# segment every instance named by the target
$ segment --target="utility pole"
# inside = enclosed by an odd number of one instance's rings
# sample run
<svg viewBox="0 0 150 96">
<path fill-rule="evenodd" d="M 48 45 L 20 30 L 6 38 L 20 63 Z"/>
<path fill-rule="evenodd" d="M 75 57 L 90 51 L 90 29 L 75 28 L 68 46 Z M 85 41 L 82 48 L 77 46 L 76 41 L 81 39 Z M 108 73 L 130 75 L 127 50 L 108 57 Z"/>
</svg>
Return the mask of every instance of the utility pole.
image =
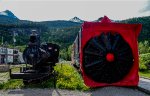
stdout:
<svg viewBox="0 0 150 96">
<path fill-rule="evenodd" d="M 2 40 L 1 45 L 3 45 L 3 37 L 2 35 Z"/>
<path fill-rule="evenodd" d="M 16 38 L 15 39 L 16 34 L 15 31 L 13 31 L 13 42 L 15 44 L 13 44 L 15 48 Z"/>
<path fill-rule="evenodd" d="M 16 36 L 15 31 L 13 31 L 13 65 L 15 62 L 15 53 L 14 55 L 15 51 L 15 45 L 16 41 L 15 34 Z"/>
<path fill-rule="evenodd" d="M 5 42 L 4 46 L 5 50 L 5 54 L 6 62 L 5 62 L 7 66 L 8 62 L 8 53 L 7 46 L 7 42 Z"/>
</svg>

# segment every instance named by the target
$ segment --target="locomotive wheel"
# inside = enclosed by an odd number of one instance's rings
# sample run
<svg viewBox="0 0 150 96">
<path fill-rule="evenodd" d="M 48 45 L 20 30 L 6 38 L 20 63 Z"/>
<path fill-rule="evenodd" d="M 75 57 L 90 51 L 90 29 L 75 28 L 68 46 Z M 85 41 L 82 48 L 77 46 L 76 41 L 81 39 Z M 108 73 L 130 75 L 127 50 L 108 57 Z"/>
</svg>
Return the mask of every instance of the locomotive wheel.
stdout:
<svg viewBox="0 0 150 96">
<path fill-rule="evenodd" d="M 114 83 L 119 81 L 123 79 L 129 72 L 132 67 L 134 60 L 133 56 L 132 51 L 128 43 L 124 40 L 122 36 L 116 33 L 112 33 L 111 32 L 107 33 L 103 33 L 99 36 L 97 36 L 89 40 L 87 44 L 85 46 L 83 50 L 83 67 L 86 75 L 93 80 L 97 82 L 110 83 Z"/>
<path fill-rule="evenodd" d="M 29 85 L 29 84 L 28 80 L 23 80 L 24 85 Z"/>
</svg>

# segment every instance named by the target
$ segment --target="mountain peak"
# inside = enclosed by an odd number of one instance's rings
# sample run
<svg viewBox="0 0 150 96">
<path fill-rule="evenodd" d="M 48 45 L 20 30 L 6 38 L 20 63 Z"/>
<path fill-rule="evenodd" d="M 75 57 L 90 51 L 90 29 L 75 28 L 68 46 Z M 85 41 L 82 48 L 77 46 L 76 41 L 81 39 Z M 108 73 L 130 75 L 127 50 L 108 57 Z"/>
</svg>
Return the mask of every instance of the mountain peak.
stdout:
<svg viewBox="0 0 150 96">
<path fill-rule="evenodd" d="M 79 18 L 75 16 L 76 17 L 71 18 L 69 21 L 81 23 L 84 21 Z"/>
<path fill-rule="evenodd" d="M 8 13 L 13 13 L 9 10 L 4 10 L 6 11 L 2 11 Z"/>
<path fill-rule="evenodd" d="M 18 19 L 10 10 L 6 10 L 1 12 L 0 11 L 0 16 L 6 16 L 12 18 Z"/>
</svg>

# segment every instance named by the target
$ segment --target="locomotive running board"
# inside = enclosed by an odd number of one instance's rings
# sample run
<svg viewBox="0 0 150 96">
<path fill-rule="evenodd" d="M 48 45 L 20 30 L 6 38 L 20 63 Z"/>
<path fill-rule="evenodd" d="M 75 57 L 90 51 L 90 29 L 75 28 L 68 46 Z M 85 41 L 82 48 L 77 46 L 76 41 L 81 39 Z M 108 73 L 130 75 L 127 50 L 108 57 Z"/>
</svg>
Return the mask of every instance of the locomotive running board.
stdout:
<svg viewBox="0 0 150 96">
<path fill-rule="evenodd" d="M 32 79 L 41 78 L 39 77 L 43 78 L 41 77 L 51 76 L 53 74 L 43 73 L 24 73 L 22 72 L 18 73 L 20 72 L 16 73 L 12 73 L 11 68 L 9 71 L 10 75 L 10 79 L 26 79 L 24 80 Z"/>
<path fill-rule="evenodd" d="M 52 77 L 53 79 L 54 88 L 56 88 L 56 75 L 55 71 L 50 74 L 49 73 L 51 72 L 43 73 L 29 73 L 21 72 L 21 68 L 20 71 L 20 73 L 12 73 L 12 71 L 13 70 L 9 69 L 10 79 L 23 79 L 23 81 L 25 85 L 31 83 L 32 82 L 33 84 L 35 80 L 36 81 L 40 79 L 41 80 L 48 80 L 49 77 Z"/>
</svg>

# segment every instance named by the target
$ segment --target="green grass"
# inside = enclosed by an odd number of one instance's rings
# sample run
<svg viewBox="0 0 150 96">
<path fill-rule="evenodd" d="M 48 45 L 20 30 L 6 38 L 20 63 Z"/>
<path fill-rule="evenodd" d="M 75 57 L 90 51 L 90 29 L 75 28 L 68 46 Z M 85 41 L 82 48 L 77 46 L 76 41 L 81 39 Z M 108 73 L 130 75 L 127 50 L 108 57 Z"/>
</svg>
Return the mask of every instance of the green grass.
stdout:
<svg viewBox="0 0 150 96">
<path fill-rule="evenodd" d="M 146 71 L 139 72 L 140 76 L 148 78 L 150 78 L 150 70 L 146 70 Z"/>
<path fill-rule="evenodd" d="M 10 89 L 23 88 L 24 86 L 22 80 L 9 80 L 8 82 L 2 83 L 0 85 L 0 89 Z"/>
</svg>

